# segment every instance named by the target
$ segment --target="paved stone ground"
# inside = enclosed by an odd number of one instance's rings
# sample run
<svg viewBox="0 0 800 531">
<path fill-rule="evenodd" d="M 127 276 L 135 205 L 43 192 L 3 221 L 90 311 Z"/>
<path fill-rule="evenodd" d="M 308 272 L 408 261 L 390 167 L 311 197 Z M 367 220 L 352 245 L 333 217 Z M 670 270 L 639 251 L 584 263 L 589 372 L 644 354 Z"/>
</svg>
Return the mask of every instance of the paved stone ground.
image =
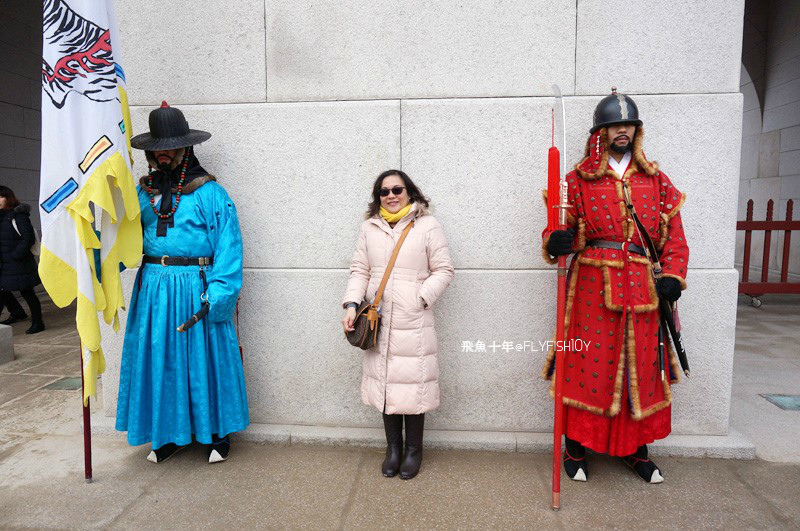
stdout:
<svg viewBox="0 0 800 531">
<path fill-rule="evenodd" d="M 48 390 L 43 387 L 64 377 L 79 377 L 78 344 L 72 309 L 60 311 L 45 303 L 48 331 L 26 337 L 27 322 L 14 325 L 17 360 L 0 366 L 0 528 L 197 528 L 201 527 L 330 528 L 614 528 L 647 529 L 673 528 L 800 529 L 800 457 L 794 445 L 800 434 L 800 412 L 782 411 L 757 395 L 769 392 L 800 393 L 796 380 L 800 372 L 800 306 L 797 298 L 765 298 L 761 309 L 750 308 L 745 297 L 740 300 L 732 418 L 732 426 L 755 441 L 760 459 L 749 461 L 681 458 L 659 458 L 666 480 L 662 485 L 646 485 L 616 459 L 592 455 L 589 484 L 564 481 L 560 513 L 549 510 L 550 458 L 545 454 L 498 453 L 457 451 L 427 451 L 421 475 L 410 481 L 383 478 L 378 470 L 383 456 L 380 450 L 236 443 L 229 462 L 208 466 L 203 447 L 194 447 L 157 466 L 146 461 L 147 447 L 130 448 L 121 437 L 96 437 L 94 443 L 95 483 L 83 483 L 79 391 Z"/>
<path fill-rule="evenodd" d="M 800 395 L 800 296 L 763 296 L 761 308 L 754 308 L 749 303 L 750 298 L 741 296 L 738 310 L 734 367 L 734 376 L 731 409 L 731 425 L 755 444 L 758 457 L 771 461 L 800 463 L 800 411 L 782 410 L 764 399 L 761 394 L 789 394 Z"/>
</svg>

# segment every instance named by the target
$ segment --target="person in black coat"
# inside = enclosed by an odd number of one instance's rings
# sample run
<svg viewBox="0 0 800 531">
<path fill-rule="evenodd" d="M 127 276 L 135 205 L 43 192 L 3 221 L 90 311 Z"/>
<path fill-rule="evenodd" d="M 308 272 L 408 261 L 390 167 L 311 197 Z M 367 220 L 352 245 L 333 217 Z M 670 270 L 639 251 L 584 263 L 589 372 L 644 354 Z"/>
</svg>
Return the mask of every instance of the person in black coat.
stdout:
<svg viewBox="0 0 800 531">
<path fill-rule="evenodd" d="M 31 334 L 43 331 L 45 327 L 42 316 L 41 305 L 33 288 L 41 283 L 38 275 L 36 262 L 31 249 L 37 239 L 30 218 L 30 206 L 19 202 L 11 189 L 5 186 L 0 187 L 0 312 L 5 305 L 9 310 L 11 316 L 0 323 L 8 325 L 28 318 L 12 291 L 19 291 L 30 308 L 32 323 L 26 333 Z"/>
</svg>

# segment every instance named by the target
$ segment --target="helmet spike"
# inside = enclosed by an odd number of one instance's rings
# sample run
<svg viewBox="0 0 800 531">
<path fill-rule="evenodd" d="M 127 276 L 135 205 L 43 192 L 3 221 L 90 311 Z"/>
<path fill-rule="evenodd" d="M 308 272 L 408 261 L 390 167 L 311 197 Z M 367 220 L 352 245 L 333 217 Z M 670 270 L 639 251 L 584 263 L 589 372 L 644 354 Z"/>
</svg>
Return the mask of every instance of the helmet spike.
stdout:
<svg viewBox="0 0 800 531">
<path fill-rule="evenodd" d="M 162 100 L 161 108 L 169 108 L 169 106 L 166 100 Z"/>
</svg>

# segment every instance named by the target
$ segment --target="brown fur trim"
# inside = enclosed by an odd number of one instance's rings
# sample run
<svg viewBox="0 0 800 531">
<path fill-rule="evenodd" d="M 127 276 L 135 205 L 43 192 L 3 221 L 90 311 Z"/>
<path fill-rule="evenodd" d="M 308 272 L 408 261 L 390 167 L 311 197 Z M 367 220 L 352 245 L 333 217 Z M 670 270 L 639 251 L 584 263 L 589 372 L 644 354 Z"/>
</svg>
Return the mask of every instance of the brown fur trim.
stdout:
<svg viewBox="0 0 800 531">
<path fill-rule="evenodd" d="M 684 204 L 686 199 L 686 194 L 682 192 L 682 196 L 677 206 L 676 206 L 671 210 L 667 213 L 666 213 L 668 221 L 672 219 L 680 210 Z"/>
<path fill-rule="evenodd" d="M 183 187 L 183 194 L 188 194 L 192 193 L 205 184 L 209 182 L 216 182 L 216 177 L 212 175 L 205 175 L 207 176 L 198 177 L 194 179 L 188 183 Z"/>
<path fill-rule="evenodd" d="M 666 390 L 665 393 L 665 400 L 657 403 L 643 410 L 638 418 L 635 418 L 635 420 L 640 420 L 646 418 L 659 411 L 671 405 L 672 401 L 672 397 L 670 388 L 669 383 L 665 381 L 663 384 Z"/>
<path fill-rule="evenodd" d="M 604 282 L 604 302 L 607 308 L 613 311 L 623 312 L 623 305 L 615 303 L 612 298 L 612 294 L 610 273 L 608 266 L 602 267 Z M 651 303 L 645 304 L 633 305 L 634 313 L 644 313 L 652 311 L 658 308 L 659 303 L 654 284 L 651 274 L 647 276 L 648 288 Z"/>
<path fill-rule="evenodd" d="M 666 377 L 662 382 L 664 393 L 664 400 L 650 406 L 642 411 L 638 420 L 643 419 L 669 406 L 672 402 L 672 396 L 670 383 Z"/>
<path fill-rule="evenodd" d="M 188 183 L 183 187 L 182 194 L 190 194 L 197 190 L 198 188 L 207 183 L 216 181 L 216 177 L 212 175 L 204 175 L 206 176 L 197 177 Z M 148 176 L 142 176 L 139 181 L 140 186 L 144 189 L 147 189 Z M 177 193 L 177 188 L 172 188 L 172 193 Z"/>
<path fill-rule="evenodd" d="M 638 126 L 634 138 L 632 152 L 632 160 L 636 162 L 640 169 L 650 176 L 655 175 L 658 171 L 658 163 L 654 161 L 651 162 L 646 159 L 642 149 L 642 143 L 644 134 L 642 126 Z"/>
<path fill-rule="evenodd" d="M 624 260 L 620 259 L 600 259 L 590 258 L 583 256 L 579 256 L 578 262 L 600 268 L 605 266 L 617 269 L 624 269 Z M 646 265 L 650 265 L 650 262 L 645 257 L 631 256 L 629 262 L 638 263 Z"/>
<path fill-rule="evenodd" d="M 656 289 L 654 280 L 652 274 L 647 274 L 648 289 L 651 301 L 654 301 L 651 306 L 653 307 L 648 310 L 641 310 L 644 311 L 657 310 L 659 305 L 659 301 Z M 640 313 L 635 309 L 636 313 Z"/>
<path fill-rule="evenodd" d="M 573 252 L 579 252 L 585 249 L 586 245 L 586 233 L 585 220 L 582 218 L 578 218 L 577 223 L 577 243 L 573 247 Z"/>
<path fill-rule="evenodd" d="M 622 180 L 615 181 L 615 190 L 618 198 L 621 202 L 619 203 L 620 215 L 624 220 L 622 229 L 625 239 L 631 238 L 634 230 L 634 223 L 627 210 L 623 188 L 623 182 L 630 174 L 633 168 L 629 168 L 625 173 Z"/>
<path fill-rule="evenodd" d="M 661 213 L 659 221 L 659 240 L 656 245 L 657 250 L 660 251 L 662 250 L 667 240 L 668 232 L 668 227 L 669 217 L 665 213 Z"/>
<path fill-rule="evenodd" d="M 572 307 L 580 265 L 576 262 L 573 270 L 570 274 L 569 283 L 567 291 L 567 296 L 565 312 L 564 328 L 565 338 L 569 332 L 570 320 Z M 545 365 L 541 372 L 542 379 L 551 379 L 551 396 L 555 397 L 553 387 L 555 379 L 548 377 L 549 370 L 554 361 L 555 355 L 555 342 L 548 352 Z M 555 341 L 555 332 L 554 339 Z"/>
<path fill-rule="evenodd" d="M 626 327 L 626 357 L 629 383 L 628 388 L 628 394 L 632 409 L 631 415 L 634 420 L 641 420 L 641 405 L 639 393 L 638 374 L 636 364 L 637 357 L 636 354 L 636 342 L 634 333 L 633 320 L 632 314 L 627 314 Z"/>
<path fill-rule="evenodd" d="M 590 144 L 592 136 L 587 140 L 584 158 L 574 168 L 580 176 L 587 180 L 595 180 L 605 176 L 610 176 L 618 179 L 626 177 L 620 176 L 612 169 L 610 169 L 608 162 L 609 158 L 608 135 L 607 128 L 603 128 L 599 130 L 599 137 L 601 149 L 600 162 L 596 171 L 590 171 L 590 165 L 586 164 L 592 157 Z M 635 173 L 640 171 L 650 176 L 656 175 L 659 171 L 657 162 L 647 160 L 643 152 L 642 147 L 644 132 L 642 126 L 637 126 L 632 145 L 632 153 L 631 162 L 627 171 L 626 175 L 630 172 Z"/>
<path fill-rule="evenodd" d="M 684 278 L 680 276 L 673 274 L 666 273 L 666 274 L 662 273 L 661 277 L 668 277 L 673 278 L 679 281 L 681 286 L 681 290 L 683 290 L 687 289 L 687 284 Z"/>
<path fill-rule="evenodd" d="M 609 156 L 607 142 L 607 130 L 605 127 L 599 130 L 600 134 L 599 136 L 602 154 L 601 153 L 600 164 L 595 172 L 581 170 L 581 166 L 588 161 L 591 157 L 589 141 L 587 141 L 585 158 L 575 165 L 576 172 L 583 178 L 587 180 L 595 180 L 605 176 L 608 166 L 608 158 Z"/>
<path fill-rule="evenodd" d="M 591 406 L 577 400 L 565 397 L 562 397 L 562 404 L 579 409 L 585 410 L 597 415 L 604 415 L 604 409 L 595 406 Z"/>
<path fill-rule="evenodd" d="M 635 420 L 641 420 L 669 406 L 672 402 L 672 396 L 670 384 L 666 379 L 662 382 L 664 393 L 664 400 L 650 406 L 642 411 L 641 406 L 638 384 L 638 377 L 636 371 L 635 340 L 632 342 L 634 355 L 629 358 L 628 362 L 630 382 L 629 394 L 633 407 L 632 418 Z M 674 358 L 674 353 L 669 349 L 670 364 L 675 372 Z M 632 331 L 633 322 L 631 318 L 629 325 Z M 630 342 L 628 348 L 632 348 Z M 675 374 L 680 374 L 676 371 Z"/>
<path fill-rule="evenodd" d="M 617 372 L 615 377 L 612 401 L 611 407 L 608 412 L 608 416 L 611 417 L 615 416 L 621 411 L 621 403 L 622 387 L 624 379 L 626 352 L 626 343 L 624 338 L 628 337 L 626 332 L 622 334 L 623 339 L 621 345 L 617 367 Z M 626 325 L 621 323 L 620 328 L 624 331 Z"/>
<path fill-rule="evenodd" d="M 542 256 L 546 263 L 551 264 L 556 264 L 558 261 L 558 257 L 553 257 L 548 253 L 547 247 L 549 242 L 550 236 L 549 234 L 543 239 L 542 246 Z"/>
</svg>

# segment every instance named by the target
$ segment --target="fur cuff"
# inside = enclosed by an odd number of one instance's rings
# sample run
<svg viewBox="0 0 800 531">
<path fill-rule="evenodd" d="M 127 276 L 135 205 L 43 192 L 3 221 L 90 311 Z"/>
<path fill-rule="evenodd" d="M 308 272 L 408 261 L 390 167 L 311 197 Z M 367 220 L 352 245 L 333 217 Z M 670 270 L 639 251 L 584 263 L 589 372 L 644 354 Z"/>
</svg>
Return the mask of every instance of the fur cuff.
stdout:
<svg viewBox="0 0 800 531">
<path fill-rule="evenodd" d="M 680 210 L 684 204 L 686 199 L 686 194 L 682 192 L 681 198 L 677 205 L 666 213 L 667 221 L 671 220 Z"/>
<path fill-rule="evenodd" d="M 660 276 L 664 277 L 668 277 L 673 278 L 679 281 L 680 282 L 681 290 L 683 290 L 687 289 L 687 284 L 684 278 L 680 276 L 673 274 L 663 274 Z"/>
<path fill-rule="evenodd" d="M 551 264 L 556 264 L 558 261 L 558 257 L 554 257 L 550 255 L 547 249 L 548 243 L 549 243 L 550 235 L 548 235 L 543 239 L 542 248 L 542 256 L 546 263 Z"/>
</svg>

